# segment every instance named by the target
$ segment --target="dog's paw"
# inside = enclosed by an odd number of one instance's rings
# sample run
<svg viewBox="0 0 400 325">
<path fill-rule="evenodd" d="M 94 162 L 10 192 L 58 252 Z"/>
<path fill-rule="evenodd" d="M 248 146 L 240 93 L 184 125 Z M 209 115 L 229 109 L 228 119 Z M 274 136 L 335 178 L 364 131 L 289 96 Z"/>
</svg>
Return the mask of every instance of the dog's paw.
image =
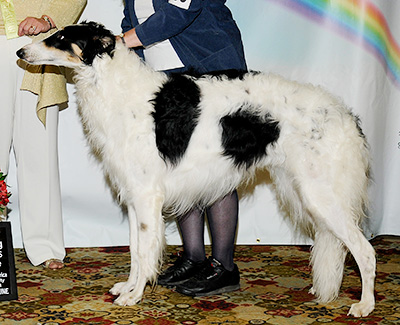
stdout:
<svg viewBox="0 0 400 325">
<path fill-rule="evenodd" d="M 114 304 L 121 306 L 131 306 L 136 304 L 140 302 L 142 298 L 142 294 L 138 295 L 133 292 L 129 292 L 125 293 L 122 293 L 114 302 Z"/>
<path fill-rule="evenodd" d="M 132 288 L 128 285 L 128 282 L 118 282 L 120 283 L 116 283 L 109 291 L 112 295 L 118 295 L 129 292 Z"/>
<path fill-rule="evenodd" d="M 315 295 L 316 293 L 315 289 L 313 288 L 315 287 L 311 287 L 309 290 L 309 294 Z"/>
<path fill-rule="evenodd" d="M 352 305 L 348 313 L 348 315 L 351 315 L 355 317 L 365 317 L 367 316 L 373 311 L 374 307 L 374 303 L 364 302 L 360 302 Z"/>
</svg>

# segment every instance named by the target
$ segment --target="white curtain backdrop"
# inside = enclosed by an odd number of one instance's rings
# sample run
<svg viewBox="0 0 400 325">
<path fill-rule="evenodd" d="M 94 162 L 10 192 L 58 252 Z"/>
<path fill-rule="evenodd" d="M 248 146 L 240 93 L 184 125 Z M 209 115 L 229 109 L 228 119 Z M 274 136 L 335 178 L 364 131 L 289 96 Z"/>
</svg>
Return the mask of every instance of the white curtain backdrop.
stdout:
<svg viewBox="0 0 400 325">
<path fill-rule="evenodd" d="M 364 227 L 367 239 L 382 234 L 400 235 L 400 28 L 400 1 L 394 0 L 227 0 L 242 33 L 249 69 L 277 73 L 294 80 L 319 84 L 340 97 L 360 116 L 364 132 L 371 146 L 373 183 L 370 190 L 371 198 L 370 217 Z M 77 113 L 73 85 L 69 85 L 70 95 L 69 108 L 60 113 L 59 138 L 60 161 L 63 201 L 64 230 L 67 247 L 128 245 L 128 227 L 126 218 L 106 186 L 99 165 L 90 155 Z M 254 184 L 245 189 L 241 189 L 240 216 L 237 244 L 280 244 L 309 243 L 306 239 L 297 237 L 278 210 L 268 177 L 260 176 Z M 121 0 L 89 0 L 82 19 L 99 21 L 119 35 L 123 6 Z M 13 193 L 10 216 L 15 247 L 22 247 L 18 213 L 18 190 L 16 184 L 13 158 L 8 181 Z M 174 222 L 167 227 L 167 243 L 172 244 L 181 244 Z"/>
</svg>

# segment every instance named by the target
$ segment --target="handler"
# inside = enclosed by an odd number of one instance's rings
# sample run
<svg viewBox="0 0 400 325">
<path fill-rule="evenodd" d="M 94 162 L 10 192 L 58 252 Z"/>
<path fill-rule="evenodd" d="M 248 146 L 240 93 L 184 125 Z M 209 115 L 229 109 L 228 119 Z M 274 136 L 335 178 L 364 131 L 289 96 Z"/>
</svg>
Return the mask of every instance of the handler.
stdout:
<svg viewBox="0 0 400 325">
<path fill-rule="evenodd" d="M 25 0 L 1 0 L 0 28 L 0 86 L 2 103 L 0 109 L 0 170 L 7 174 L 9 166 L 9 154 L 12 146 L 14 150 L 17 167 L 19 205 L 23 242 L 27 256 L 33 265 L 41 265 L 53 269 L 62 268 L 65 255 L 62 221 L 61 200 L 58 161 L 57 136 L 59 106 L 67 104 L 66 80 L 61 68 L 50 66 L 32 66 L 17 60 L 16 51 L 31 41 L 38 41 L 48 36 L 57 29 L 76 22 L 86 4 L 86 0 L 45 0 L 41 1 Z"/>
<path fill-rule="evenodd" d="M 247 70 L 240 32 L 224 0 L 127 0 L 125 5 L 121 39 L 128 47 L 133 48 L 154 69 L 168 73 L 177 72 L 185 72 L 206 73 L 224 70 Z M 238 193 L 235 191 L 211 206 L 193 210 L 186 215 L 179 217 L 178 224 L 182 238 L 184 253 L 172 266 L 159 276 L 158 283 L 167 286 L 176 286 L 178 292 L 192 296 L 215 294 L 239 289 L 240 278 L 238 268 L 233 262 L 234 248 L 238 216 Z M 204 245 L 204 208 L 208 219 L 212 241 L 212 256 L 207 260 Z"/>
</svg>

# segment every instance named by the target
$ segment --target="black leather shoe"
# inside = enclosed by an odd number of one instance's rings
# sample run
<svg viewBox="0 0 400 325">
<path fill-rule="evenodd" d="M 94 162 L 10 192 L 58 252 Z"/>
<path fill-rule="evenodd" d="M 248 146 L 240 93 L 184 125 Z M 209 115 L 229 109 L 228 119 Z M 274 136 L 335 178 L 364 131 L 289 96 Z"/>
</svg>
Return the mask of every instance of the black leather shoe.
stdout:
<svg viewBox="0 0 400 325">
<path fill-rule="evenodd" d="M 210 265 L 190 279 L 177 286 L 175 291 L 190 296 L 208 296 L 238 290 L 240 287 L 240 275 L 236 264 L 234 265 L 234 269 L 231 271 L 226 270 L 217 260 L 210 258 Z"/>
<path fill-rule="evenodd" d="M 182 283 L 186 281 L 202 270 L 204 267 L 208 266 L 209 262 L 207 259 L 203 261 L 199 262 L 195 262 L 189 259 L 185 259 L 181 257 L 177 259 L 173 265 L 167 269 L 161 274 L 159 275 L 158 280 L 158 284 L 165 286 L 174 286 Z"/>
</svg>

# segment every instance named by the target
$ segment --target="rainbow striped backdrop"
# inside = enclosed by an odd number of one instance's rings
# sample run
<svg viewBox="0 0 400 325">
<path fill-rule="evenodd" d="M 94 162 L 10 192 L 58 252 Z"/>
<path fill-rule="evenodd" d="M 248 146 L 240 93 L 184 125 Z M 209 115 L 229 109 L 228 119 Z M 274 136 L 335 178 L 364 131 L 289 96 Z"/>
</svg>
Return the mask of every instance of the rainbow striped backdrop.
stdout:
<svg viewBox="0 0 400 325">
<path fill-rule="evenodd" d="M 329 21 L 331 27 L 344 36 L 352 40 L 361 44 L 380 61 L 388 76 L 397 87 L 400 87 L 400 48 L 393 36 L 388 25 L 387 21 L 381 11 L 372 3 L 368 0 L 270 0 L 277 4 L 282 5 L 308 18 L 320 23 Z"/>
</svg>

